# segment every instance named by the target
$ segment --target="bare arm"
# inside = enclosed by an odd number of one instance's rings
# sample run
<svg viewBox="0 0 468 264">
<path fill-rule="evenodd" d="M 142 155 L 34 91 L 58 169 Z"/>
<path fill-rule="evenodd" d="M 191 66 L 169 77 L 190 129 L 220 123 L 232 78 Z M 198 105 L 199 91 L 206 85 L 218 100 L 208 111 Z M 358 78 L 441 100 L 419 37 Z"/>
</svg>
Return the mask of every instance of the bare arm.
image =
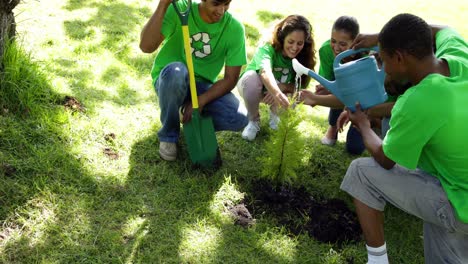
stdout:
<svg viewBox="0 0 468 264">
<path fill-rule="evenodd" d="M 383 117 L 387 117 L 391 116 L 391 111 L 395 103 L 396 102 L 386 102 L 381 104 L 380 104 L 370 108 L 367 111 L 367 115 L 370 117 L 380 118 Z"/>
<path fill-rule="evenodd" d="M 358 36 L 356 37 L 351 45 L 351 47 L 355 49 L 364 48 L 368 48 L 376 46 L 378 43 L 378 33 L 374 33 L 376 34 L 358 34 Z"/>
<path fill-rule="evenodd" d="M 384 168 L 388 170 L 392 168 L 395 164 L 395 162 L 387 157 L 383 151 L 382 145 L 382 141 L 378 135 L 371 129 L 370 121 L 369 121 L 367 116 L 361 109 L 359 104 L 356 104 L 356 110 L 353 114 L 348 108 L 348 115 L 353 125 L 357 127 L 361 134 L 365 145 L 367 150 L 378 163 Z"/>
<path fill-rule="evenodd" d="M 164 39 L 164 37 L 161 32 L 162 25 L 165 13 L 166 13 L 167 9 L 172 2 L 172 0 L 160 0 L 158 4 L 157 8 L 149 20 L 144 26 L 140 35 L 140 48 L 143 52 L 147 53 L 151 53 L 158 49 L 159 45 L 161 44 Z"/>
<path fill-rule="evenodd" d="M 378 43 L 378 33 L 373 33 L 375 34 L 359 34 L 355 39 L 351 45 L 351 47 L 355 49 L 364 48 L 368 48 L 376 46 Z M 438 25 L 430 25 L 432 33 L 432 37 L 434 41 L 435 39 L 435 35 L 441 30 L 447 27 L 448 26 Z"/>
<path fill-rule="evenodd" d="M 288 107 L 289 105 L 289 101 L 287 97 L 281 90 L 276 81 L 272 72 L 269 68 L 264 68 L 260 70 L 260 77 L 262 81 L 262 82 L 268 91 L 272 96 L 277 104 L 284 107 Z"/>
<path fill-rule="evenodd" d="M 447 26 L 441 25 L 430 25 L 432 32 L 432 37 L 435 42 L 435 37 L 438 32 L 443 29 L 447 28 Z"/>
<path fill-rule="evenodd" d="M 299 100 L 304 102 L 304 104 L 312 106 L 316 106 L 317 105 L 329 107 L 338 109 L 339 108 L 343 108 L 344 106 L 342 102 L 338 100 L 338 99 L 335 95 L 331 94 L 327 94 L 323 95 L 316 94 L 310 90 L 301 90 L 299 98 Z"/>
<path fill-rule="evenodd" d="M 219 80 L 213 84 L 211 88 L 204 93 L 198 96 L 199 111 L 202 112 L 203 107 L 207 104 L 216 99 L 230 92 L 235 86 L 238 80 L 241 69 L 241 66 L 225 66 L 225 71 L 224 78 Z M 191 120 L 193 109 L 192 102 L 188 101 L 184 106 L 184 110 L 183 123 L 185 123 Z"/>
<path fill-rule="evenodd" d="M 199 96 L 199 102 L 200 108 L 214 100 L 230 92 L 235 86 L 238 80 L 241 69 L 241 66 L 225 66 L 225 70 L 224 77 L 213 84 L 213 86 L 204 93 Z"/>
</svg>

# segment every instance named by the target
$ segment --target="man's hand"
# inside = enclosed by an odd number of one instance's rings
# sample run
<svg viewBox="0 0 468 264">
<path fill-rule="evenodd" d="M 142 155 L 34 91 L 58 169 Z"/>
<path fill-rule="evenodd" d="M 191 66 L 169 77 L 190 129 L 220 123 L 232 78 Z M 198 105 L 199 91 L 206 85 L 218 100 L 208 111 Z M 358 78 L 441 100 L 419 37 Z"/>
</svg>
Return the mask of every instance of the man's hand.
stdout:
<svg viewBox="0 0 468 264">
<path fill-rule="evenodd" d="M 358 36 L 356 37 L 351 45 L 351 47 L 354 49 L 365 48 L 370 48 L 376 46 L 378 43 L 378 34 L 358 34 Z"/>
<path fill-rule="evenodd" d="M 182 108 L 182 120 L 181 120 L 184 124 L 191 121 L 192 116 L 193 112 L 193 106 L 191 101 L 187 101 Z M 203 108 L 200 104 L 198 110 L 200 114 L 201 115 Z"/>
<path fill-rule="evenodd" d="M 395 162 L 386 156 L 383 150 L 382 141 L 378 135 L 371 129 L 371 125 L 366 113 L 362 111 L 360 104 L 356 102 L 356 110 L 353 114 L 347 107 L 347 112 L 350 119 L 353 124 L 360 132 L 367 150 L 376 161 L 384 168 L 388 170 L 392 168 L 395 164 Z"/>
<path fill-rule="evenodd" d="M 356 110 L 353 114 L 349 108 L 346 108 L 348 115 L 349 119 L 356 128 L 360 131 L 361 131 L 367 128 L 370 128 L 370 122 L 366 113 L 362 111 L 360 103 L 356 103 L 355 108 L 356 106 Z"/>
<path fill-rule="evenodd" d="M 340 133 L 343 132 L 344 125 L 345 127 L 349 122 L 350 121 L 348 111 L 343 111 L 338 118 L 336 123 L 338 130 Z"/>
<path fill-rule="evenodd" d="M 193 109 L 191 101 L 189 101 L 185 103 L 184 104 L 182 107 L 182 118 L 181 122 L 184 124 L 190 121 L 192 117 Z"/>
</svg>

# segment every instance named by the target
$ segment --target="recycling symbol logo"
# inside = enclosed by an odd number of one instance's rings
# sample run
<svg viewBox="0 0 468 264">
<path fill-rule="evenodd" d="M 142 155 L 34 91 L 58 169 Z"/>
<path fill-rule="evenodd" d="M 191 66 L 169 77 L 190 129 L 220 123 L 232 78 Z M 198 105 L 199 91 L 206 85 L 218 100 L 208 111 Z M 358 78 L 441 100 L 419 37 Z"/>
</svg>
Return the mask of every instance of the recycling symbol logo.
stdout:
<svg viewBox="0 0 468 264">
<path fill-rule="evenodd" d="M 280 67 L 272 69 L 276 72 L 282 73 L 281 74 L 280 80 L 277 80 L 281 83 L 285 83 L 289 80 L 288 79 L 290 73 L 290 69 L 288 68 L 279 68 Z"/>
<path fill-rule="evenodd" d="M 211 47 L 209 43 L 211 39 L 208 33 L 200 32 L 199 33 L 192 35 L 191 39 L 190 40 L 191 47 L 191 51 L 194 56 L 198 58 L 204 58 L 211 54 Z"/>
</svg>

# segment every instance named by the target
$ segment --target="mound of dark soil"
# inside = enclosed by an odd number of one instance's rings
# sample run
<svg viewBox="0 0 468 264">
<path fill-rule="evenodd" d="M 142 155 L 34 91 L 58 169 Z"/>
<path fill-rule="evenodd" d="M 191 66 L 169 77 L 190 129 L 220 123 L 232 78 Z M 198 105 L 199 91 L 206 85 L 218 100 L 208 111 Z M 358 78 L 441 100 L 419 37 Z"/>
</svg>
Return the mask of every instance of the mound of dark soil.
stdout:
<svg viewBox="0 0 468 264">
<path fill-rule="evenodd" d="M 344 242 L 356 241 L 360 241 L 361 237 L 361 229 L 356 214 L 350 210 L 344 201 L 337 199 L 333 199 L 327 200 L 323 198 L 311 196 L 304 187 L 296 188 L 282 186 L 277 190 L 268 182 L 264 180 L 259 180 L 253 184 L 252 192 L 246 200 L 247 207 L 255 219 L 257 215 L 267 214 L 277 219 L 278 223 L 288 228 L 292 234 L 306 233 L 313 237 L 319 241 L 327 243 L 332 243 L 340 245 Z"/>
</svg>

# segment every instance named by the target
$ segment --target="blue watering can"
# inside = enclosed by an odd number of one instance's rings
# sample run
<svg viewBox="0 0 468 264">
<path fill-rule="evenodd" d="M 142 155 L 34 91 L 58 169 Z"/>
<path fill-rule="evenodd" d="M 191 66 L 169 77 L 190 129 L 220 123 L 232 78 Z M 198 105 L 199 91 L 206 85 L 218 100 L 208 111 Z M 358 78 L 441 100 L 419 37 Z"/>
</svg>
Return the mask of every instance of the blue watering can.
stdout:
<svg viewBox="0 0 468 264">
<path fill-rule="evenodd" d="M 335 81 L 331 81 L 327 80 L 313 71 L 305 67 L 293 58 L 293 67 L 297 75 L 308 75 L 315 79 L 333 94 L 347 107 L 354 113 L 355 107 L 356 102 L 360 103 L 362 109 L 366 109 L 386 101 L 387 95 L 384 86 L 385 73 L 383 69 L 378 68 L 376 60 L 374 56 L 369 56 L 342 64 L 339 62 L 343 59 L 351 55 L 365 51 L 371 50 L 377 50 L 377 47 L 372 48 L 366 48 L 355 50 L 353 49 L 347 50 L 337 55 L 333 64 Z"/>
</svg>

